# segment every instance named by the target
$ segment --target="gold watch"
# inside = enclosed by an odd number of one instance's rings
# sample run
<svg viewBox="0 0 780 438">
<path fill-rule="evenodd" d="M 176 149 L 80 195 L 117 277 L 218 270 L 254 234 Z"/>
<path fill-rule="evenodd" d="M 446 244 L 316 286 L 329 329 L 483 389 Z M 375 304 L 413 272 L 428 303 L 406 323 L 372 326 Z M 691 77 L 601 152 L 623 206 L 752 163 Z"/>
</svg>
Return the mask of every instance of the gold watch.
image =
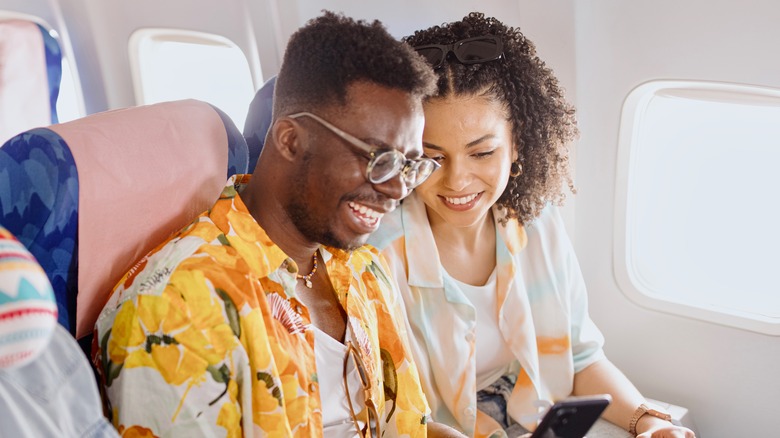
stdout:
<svg viewBox="0 0 780 438">
<path fill-rule="evenodd" d="M 670 422 L 672 422 L 672 418 L 670 414 L 660 411 L 654 409 L 643 403 L 637 408 L 632 417 L 629 424 L 629 433 L 636 438 L 637 434 L 636 427 L 638 422 L 641 417 L 647 414 L 660 419 Z"/>
</svg>

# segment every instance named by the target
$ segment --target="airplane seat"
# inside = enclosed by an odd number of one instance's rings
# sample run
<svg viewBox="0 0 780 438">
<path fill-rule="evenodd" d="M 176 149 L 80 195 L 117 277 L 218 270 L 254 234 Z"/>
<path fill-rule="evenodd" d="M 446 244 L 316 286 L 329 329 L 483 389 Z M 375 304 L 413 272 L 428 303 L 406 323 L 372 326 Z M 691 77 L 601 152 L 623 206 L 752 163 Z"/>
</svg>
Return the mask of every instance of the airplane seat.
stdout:
<svg viewBox="0 0 780 438">
<path fill-rule="evenodd" d="M 271 125 L 272 117 L 273 100 L 274 88 L 276 77 L 274 76 L 264 83 L 258 91 L 250 104 L 243 132 L 245 138 L 249 149 L 249 172 L 253 171 L 263 147 L 266 134 Z"/>
<path fill-rule="evenodd" d="M 58 123 L 56 107 L 62 73 L 62 55 L 59 43 L 45 28 L 34 22 L 18 19 L 0 20 L 0 88 L 0 144 L 20 132 L 36 127 Z"/>
<path fill-rule="evenodd" d="M 85 352 L 89 352 L 94 323 L 112 288 L 141 257 L 213 204 L 230 175 L 247 172 L 248 152 L 245 140 L 236 126 L 224 113 L 207 103 L 194 100 L 184 100 L 103 112 L 62 124 L 29 130 L 13 137 L 0 148 L 0 223 L 26 246 L 44 268 L 54 289 L 59 314 L 58 321 L 78 339 Z"/>
</svg>

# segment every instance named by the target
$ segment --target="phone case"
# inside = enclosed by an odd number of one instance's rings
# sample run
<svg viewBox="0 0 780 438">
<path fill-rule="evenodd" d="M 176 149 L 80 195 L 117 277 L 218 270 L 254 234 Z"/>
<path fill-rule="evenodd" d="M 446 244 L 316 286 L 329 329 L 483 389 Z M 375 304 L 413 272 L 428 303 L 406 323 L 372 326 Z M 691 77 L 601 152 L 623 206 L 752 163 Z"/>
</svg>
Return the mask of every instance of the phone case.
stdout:
<svg viewBox="0 0 780 438">
<path fill-rule="evenodd" d="M 612 400 L 608 394 L 594 396 L 572 397 L 555 403 L 546 413 L 536 430 L 532 433 L 531 438 L 583 438 Z"/>
</svg>

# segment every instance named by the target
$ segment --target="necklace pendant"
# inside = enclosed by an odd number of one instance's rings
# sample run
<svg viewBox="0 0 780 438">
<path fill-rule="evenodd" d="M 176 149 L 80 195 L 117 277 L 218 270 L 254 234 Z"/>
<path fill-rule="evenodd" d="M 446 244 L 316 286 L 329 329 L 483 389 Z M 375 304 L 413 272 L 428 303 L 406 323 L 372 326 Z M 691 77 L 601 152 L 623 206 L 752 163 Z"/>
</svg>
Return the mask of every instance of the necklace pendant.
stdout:
<svg viewBox="0 0 780 438">
<path fill-rule="evenodd" d="M 312 288 L 312 283 L 310 279 L 306 278 L 305 281 L 305 286 L 310 289 Z"/>
</svg>

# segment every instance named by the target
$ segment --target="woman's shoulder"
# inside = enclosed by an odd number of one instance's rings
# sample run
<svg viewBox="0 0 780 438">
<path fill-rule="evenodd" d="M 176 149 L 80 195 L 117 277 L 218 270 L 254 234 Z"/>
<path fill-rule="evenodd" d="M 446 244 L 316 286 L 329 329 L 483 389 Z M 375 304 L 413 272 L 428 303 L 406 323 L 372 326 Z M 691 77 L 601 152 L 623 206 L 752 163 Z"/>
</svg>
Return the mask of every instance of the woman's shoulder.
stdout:
<svg viewBox="0 0 780 438">
<path fill-rule="evenodd" d="M 531 222 L 524 225 L 527 238 L 527 245 L 525 249 L 521 254 L 532 257 L 540 252 L 545 254 L 549 257 L 553 253 L 566 254 L 571 246 L 571 242 L 566 227 L 564 219 L 558 206 L 550 204 L 543 209 L 539 216 Z"/>
<path fill-rule="evenodd" d="M 534 236 L 544 238 L 562 233 L 566 233 L 565 223 L 559 206 L 552 204 L 548 204 L 540 213 L 536 218 L 529 222 L 524 224 L 524 226 L 529 237 Z"/>
</svg>

